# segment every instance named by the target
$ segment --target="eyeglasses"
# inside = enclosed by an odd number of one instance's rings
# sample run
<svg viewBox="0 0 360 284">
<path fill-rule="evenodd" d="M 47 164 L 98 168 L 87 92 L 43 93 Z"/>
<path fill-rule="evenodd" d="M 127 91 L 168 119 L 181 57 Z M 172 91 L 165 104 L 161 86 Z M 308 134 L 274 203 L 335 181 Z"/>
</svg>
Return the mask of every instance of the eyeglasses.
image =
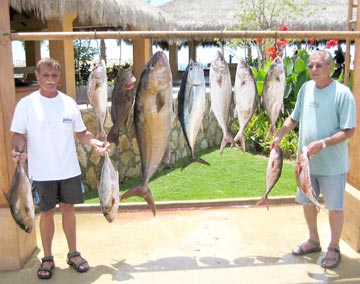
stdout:
<svg viewBox="0 0 360 284">
<path fill-rule="evenodd" d="M 307 65 L 308 69 L 313 69 L 314 65 L 316 68 L 316 69 L 320 69 L 325 65 L 323 64 L 318 63 L 316 64 L 309 64 Z"/>
</svg>

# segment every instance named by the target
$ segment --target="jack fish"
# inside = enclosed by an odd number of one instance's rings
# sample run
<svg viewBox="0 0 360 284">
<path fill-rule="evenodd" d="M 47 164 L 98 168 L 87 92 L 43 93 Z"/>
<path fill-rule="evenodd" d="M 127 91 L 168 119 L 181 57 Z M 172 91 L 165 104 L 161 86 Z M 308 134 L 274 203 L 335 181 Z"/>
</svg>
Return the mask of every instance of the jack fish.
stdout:
<svg viewBox="0 0 360 284">
<path fill-rule="evenodd" d="M 113 124 L 108 134 L 107 138 L 108 142 L 118 145 L 119 141 L 119 132 L 127 127 L 129 118 L 129 115 L 134 103 L 135 91 L 134 85 L 136 80 L 133 74 L 131 66 L 124 69 L 119 69 L 117 75 L 116 83 L 112 94 L 111 117 Z"/>
<path fill-rule="evenodd" d="M 132 196 L 139 196 L 145 199 L 155 216 L 156 212 L 156 208 L 148 183 L 150 179 L 162 163 L 163 159 L 169 151 L 169 138 L 171 130 L 171 122 L 173 110 L 172 95 L 172 77 L 169 63 L 164 51 L 157 51 L 150 59 L 142 71 L 139 83 L 137 87 L 134 108 L 134 119 L 135 134 L 140 152 L 142 171 L 142 178 L 140 183 L 127 191 L 122 195 L 121 200 L 125 199 Z"/>
<path fill-rule="evenodd" d="M 178 95 L 178 115 L 184 134 L 187 143 L 191 151 L 191 159 L 183 166 L 182 170 L 193 162 L 197 162 L 208 165 L 209 163 L 200 158 L 196 157 L 195 152 L 195 145 L 196 137 L 201 126 L 205 111 L 205 102 L 206 96 L 204 72 L 200 64 L 191 60 L 184 73 Z"/>
<path fill-rule="evenodd" d="M 259 101 L 258 96 L 257 88 L 253 73 L 250 67 L 245 60 L 240 60 L 237 66 L 235 81 L 234 85 L 235 103 L 235 116 L 237 116 L 239 121 L 239 130 L 234 139 L 235 142 L 240 141 L 242 147 L 245 152 L 245 144 L 244 129 L 253 115 L 256 107 Z"/>
<path fill-rule="evenodd" d="M 115 218 L 117 214 L 118 210 L 119 202 L 120 198 L 119 187 L 119 180 L 118 171 L 116 171 L 107 152 L 105 152 L 104 158 L 104 162 L 102 167 L 101 174 L 100 182 L 98 188 L 98 193 L 103 214 L 108 222 L 112 222 Z"/>
<path fill-rule="evenodd" d="M 88 80 L 88 84 L 87 95 L 90 103 L 93 109 L 98 126 L 97 134 L 97 138 L 105 141 L 107 136 L 104 127 L 104 125 L 107 113 L 108 98 L 107 91 L 107 80 L 106 65 L 104 60 L 101 60 L 94 68 L 91 73 Z"/>
<path fill-rule="evenodd" d="M 32 194 L 32 182 L 28 178 L 24 170 L 21 160 L 19 159 L 11 182 L 10 191 L 8 195 L 4 193 L 5 196 L 9 204 L 11 213 L 13 218 L 20 228 L 24 230 L 25 232 L 30 233 L 32 232 L 34 226 L 35 212 L 35 208 L 33 199 Z"/>
<path fill-rule="evenodd" d="M 230 134 L 228 130 L 228 121 L 232 97 L 232 87 L 230 73 L 228 65 L 225 60 L 222 53 L 218 50 L 211 64 L 209 73 L 210 81 L 211 110 L 214 114 L 222 130 L 223 134 L 222 141 L 220 147 L 220 153 L 222 153 L 225 147 L 228 143 L 237 148 L 238 146 Z"/>
<path fill-rule="evenodd" d="M 277 149 L 273 148 L 270 153 L 267 168 L 265 182 L 265 194 L 256 204 L 256 206 L 261 205 L 259 204 L 265 203 L 266 206 L 269 211 L 269 207 L 268 196 L 270 192 L 277 182 L 281 175 L 283 163 L 283 154 L 281 148 Z"/>
<path fill-rule="evenodd" d="M 310 160 L 308 154 L 308 148 L 307 146 L 303 146 L 301 151 L 298 155 L 298 159 L 297 157 L 295 172 L 296 182 L 299 188 L 306 196 L 318 209 L 321 209 L 326 212 L 328 211 L 325 208 L 320 205 L 315 196 L 315 193 L 313 187 L 312 189 L 310 174 Z"/>
<path fill-rule="evenodd" d="M 286 83 L 285 82 L 285 73 L 283 61 L 280 57 L 276 57 L 272 63 L 266 75 L 263 90 L 262 97 L 265 107 L 266 112 L 269 117 L 271 125 L 268 132 L 266 136 L 266 141 L 270 135 L 275 134 L 276 130 L 276 122 L 280 114 L 281 110 L 283 110 L 283 98 L 284 96 Z"/>
</svg>

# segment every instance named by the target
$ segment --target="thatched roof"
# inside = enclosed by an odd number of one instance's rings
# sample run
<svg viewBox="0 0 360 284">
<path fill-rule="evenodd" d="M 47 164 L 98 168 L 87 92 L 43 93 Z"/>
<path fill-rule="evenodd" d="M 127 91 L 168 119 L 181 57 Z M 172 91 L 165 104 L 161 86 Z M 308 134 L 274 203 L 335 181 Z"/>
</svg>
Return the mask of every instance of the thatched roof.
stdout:
<svg viewBox="0 0 360 284">
<path fill-rule="evenodd" d="M 146 3 L 142 0 L 9 0 L 10 6 L 15 12 L 33 15 L 42 22 L 54 16 L 61 17 L 67 13 L 72 12 L 78 14 L 74 24 L 75 25 L 91 27 L 98 26 L 121 27 L 125 30 L 128 26 L 132 26 L 139 30 L 148 28 L 151 30 L 172 30 L 175 24 L 171 17 L 165 12 L 151 5 Z"/>
<path fill-rule="evenodd" d="M 165 4 L 159 6 L 159 8 L 176 18 L 178 29 L 183 30 L 223 30 L 231 26 L 237 25 L 241 20 L 237 15 L 240 11 L 240 0 L 234 0 L 173 0 Z M 284 23 L 292 30 L 331 30 L 342 31 L 347 30 L 348 4 L 348 0 L 318 0 L 314 1 L 310 1 L 306 10 L 310 15 L 306 14 L 293 21 Z M 274 22 L 273 30 L 281 23 Z M 301 2 L 301 0 L 295 0 Z"/>
</svg>

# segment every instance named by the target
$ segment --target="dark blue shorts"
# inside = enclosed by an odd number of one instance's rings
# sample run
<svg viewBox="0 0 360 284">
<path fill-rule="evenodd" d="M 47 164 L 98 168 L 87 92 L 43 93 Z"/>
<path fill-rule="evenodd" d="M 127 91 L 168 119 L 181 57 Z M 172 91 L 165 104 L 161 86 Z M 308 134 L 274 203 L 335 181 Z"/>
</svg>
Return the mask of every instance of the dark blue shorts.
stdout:
<svg viewBox="0 0 360 284">
<path fill-rule="evenodd" d="M 47 211 L 53 209 L 57 203 L 79 204 L 84 202 L 84 198 L 82 190 L 80 175 L 74 177 L 62 180 L 48 181 L 33 181 L 33 186 L 38 194 L 39 200 L 39 211 Z"/>
</svg>

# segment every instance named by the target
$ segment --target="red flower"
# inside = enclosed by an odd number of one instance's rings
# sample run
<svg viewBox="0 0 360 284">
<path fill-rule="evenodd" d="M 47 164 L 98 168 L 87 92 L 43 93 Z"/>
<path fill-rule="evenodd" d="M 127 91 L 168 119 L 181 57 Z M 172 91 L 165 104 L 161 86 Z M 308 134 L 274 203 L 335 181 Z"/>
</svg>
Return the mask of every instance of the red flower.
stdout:
<svg viewBox="0 0 360 284">
<path fill-rule="evenodd" d="M 254 38 L 253 40 L 258 44 L 260 44 L 264 42 L 264 38 Z"/>
<path fill-rule="evenodd" d="M 288 27 L 284 24 L 282 24 L 279 28 L 278 30 L 281 31 L 288 31 Z"/>
<path fill-rule="evenodd" d="M 314 45 L 315 42 L 315 38 L 310 38 L 309 41 L 311 45 Z"/>
<path fill-rule="evenodd" d="M 267 50 L 267 52 L 272 60 L 276 58 L 277 54 L 277 52 L 276 47 L 272 45 L 273 46 L 270 46 Z"/>
<path fill-rule="evenodd" d="M 282 48 L 284 48 L 288 43 L 288 41 L 284 39 L 279 39 L 281 40 L 277 40 L 276 43 L 276 44 Z"/>
<path fill-rule="evenodd" d="M 333 40 L 328 40 L 326 43 L 326 47 L 329 48 L 333 47 L 338 45 L 338 40 L 331 39 Z"/>
</svg>

